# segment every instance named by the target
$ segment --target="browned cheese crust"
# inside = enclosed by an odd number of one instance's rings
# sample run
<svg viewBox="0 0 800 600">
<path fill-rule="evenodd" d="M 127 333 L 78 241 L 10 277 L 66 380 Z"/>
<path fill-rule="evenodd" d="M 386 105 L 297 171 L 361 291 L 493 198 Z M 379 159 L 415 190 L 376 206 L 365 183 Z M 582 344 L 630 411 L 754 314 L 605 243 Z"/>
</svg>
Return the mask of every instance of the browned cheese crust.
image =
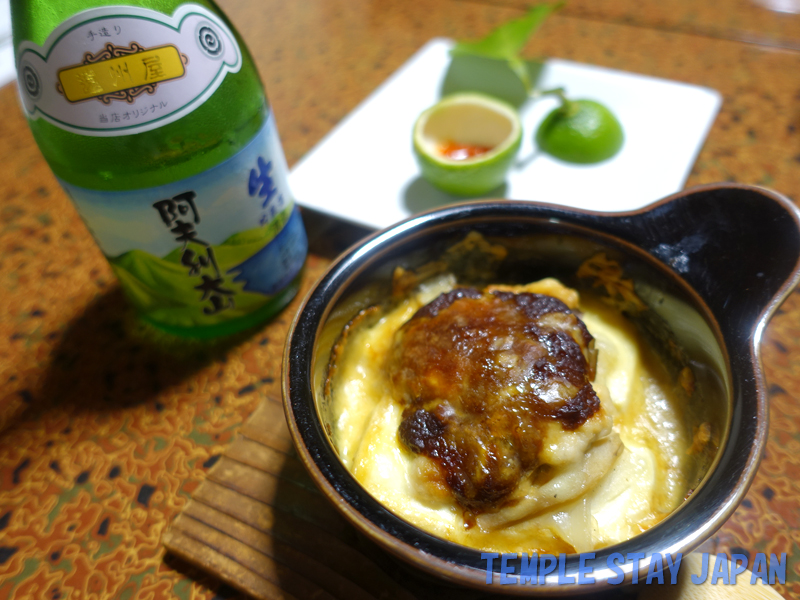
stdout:
<svg viewBox="0 0 800 600">
<path fill-rule="evenodd" d="M 439 467 L 444 481 L 462 506 L 475 513 L 495 508 L 516 488 L 522 477 L 535 476 L 546 425 L 556 421 L 566 430 L 577 429 L 599 409 L 600 402 L 592 386 L 595 362 L 592 337 L 581 320 L 560 300 L 546 295 L 495 290 L 482 292 L 472 288 L 458 288 L 443 294 L 422 308 L 398 331 L 388 366 L 395 397 L 405 407 L 398 436 L 411 451 L 430 457 Z"/>
</svg>

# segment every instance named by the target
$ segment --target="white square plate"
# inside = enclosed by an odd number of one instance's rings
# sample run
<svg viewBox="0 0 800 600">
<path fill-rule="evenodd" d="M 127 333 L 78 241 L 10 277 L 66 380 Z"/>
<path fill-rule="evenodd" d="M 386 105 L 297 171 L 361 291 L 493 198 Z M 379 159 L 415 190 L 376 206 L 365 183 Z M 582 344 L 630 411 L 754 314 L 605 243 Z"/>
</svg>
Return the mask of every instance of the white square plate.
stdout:
<svg viewBox="0 0 800 600">
<path fill-rule="evenodd" d="M 599 211 L 621 211 L 639 208 L 681 189 L 721 105 L 721 94 L 711 89 L 556 59 L 546 60 L 536 89 L 565 88 L 569 97 L 594 99 L 606 105 L 620 118 L 626 137 L 622 150 L 612 159 L 595 165 L 578 165 L 561 162 L 535 150 L 535 129 L 547 113 L 558 105 L 556 98 L 548 97 L 526 103 L 521 111 L 524 130 L 522 146 L 516 163 L 511 169 L 505 186 L 493 191 L 489 196 L 546 202 Z M 433 39 L 407 61 L 298 162 L 290 174 L 290 184 L 299 204 L 360 224 L 381 229 L 420 211 L 462 200 L 439 191 L 420 178 L 411 145 L 412 126 L 421 112 L 438 101 L 450 60 L 451 40 Z"/>
</svg>

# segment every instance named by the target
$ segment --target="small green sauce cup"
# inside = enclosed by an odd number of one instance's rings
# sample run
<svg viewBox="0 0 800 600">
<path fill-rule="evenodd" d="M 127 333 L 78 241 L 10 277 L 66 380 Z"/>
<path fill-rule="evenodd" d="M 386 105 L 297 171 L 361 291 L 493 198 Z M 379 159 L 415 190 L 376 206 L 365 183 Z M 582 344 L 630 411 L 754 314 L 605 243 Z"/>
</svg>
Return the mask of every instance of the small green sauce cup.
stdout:
<svg viewBox="0 0 800 600">
<path fill-rule="evenodd" d="M 414 125 L 413 134 L 413 148 L 423 177 L 434 186 L 448 193 L 459 196 L 480 196 L 498 187 L 505 181 L 507 172 L 519 151 L 522 137 L 522 127 L 518 113 L 511 105 L 486 95 L 474 93 L 461 93 L 448 96 L 421 114 Z M 463 158 L 450 158 L 444 149 L 449 146 L 486 149 L 479 154 Z"/>
</svg>

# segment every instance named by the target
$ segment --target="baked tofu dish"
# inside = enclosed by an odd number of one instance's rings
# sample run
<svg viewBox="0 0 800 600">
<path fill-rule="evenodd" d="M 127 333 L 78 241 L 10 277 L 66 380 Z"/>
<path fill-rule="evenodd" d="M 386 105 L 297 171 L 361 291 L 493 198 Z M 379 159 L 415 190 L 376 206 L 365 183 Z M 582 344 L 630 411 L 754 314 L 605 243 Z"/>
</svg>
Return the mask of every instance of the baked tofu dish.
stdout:
<svg viewBox="0 0 800 600">
<path fill-rule="evenodd" d="M 333 347 L 325 381 L 325 393 L 330 412 L 329 434 L 342 462 L 362 486 L 390 511 L 430 534 L 483 552 L 570 553 L 591 551 L 626 540 L 650 528 L 674 511 L 691 491 L 689 481 L 699 444 L 711 443 L 707 430 L 685 425 L 684 410 L 691 388 L 691 372 L 675 378 L 625 314 L 591 294 L 582 295 L 553 278 L 517 285 L 462 286 L 452 274 L 442 273 L 397 287 L 392 302 L 360 309 L 344 328 Z"/>
</svg>

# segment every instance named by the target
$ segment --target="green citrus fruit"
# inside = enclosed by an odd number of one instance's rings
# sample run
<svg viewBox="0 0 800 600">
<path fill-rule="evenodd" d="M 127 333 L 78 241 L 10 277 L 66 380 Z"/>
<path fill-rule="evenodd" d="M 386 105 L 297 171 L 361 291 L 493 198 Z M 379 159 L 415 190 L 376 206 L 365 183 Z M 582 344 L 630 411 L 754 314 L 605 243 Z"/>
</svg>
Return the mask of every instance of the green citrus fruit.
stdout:
<svg viewBox="0 0 800 600">
<path fill-rule="evenodd" d="M 447 97 L 421 114 L 414 125 L 413 134 L 413 148 L 423 177 L 436 187 L 454 195 L 465 196 L 478 196 L 490 191 L 502 184 L 521 144 L 522 128 L 518 113 L 511 105 L 489 96 L 473 93 L 459 93 Z"/>
<path fill-rule="evenodd" d="M 570 100 L 547 115 L 539 127 L 536 136 L 536 141 L 540 149 L 557 158 L 568 162 L 586 164 L 596 163 L 610 158 L 616 154 L 623 145 L 624 137 L 622 126 L 610 110 L 597 102 L 589 100 Z"/>
</svg>

